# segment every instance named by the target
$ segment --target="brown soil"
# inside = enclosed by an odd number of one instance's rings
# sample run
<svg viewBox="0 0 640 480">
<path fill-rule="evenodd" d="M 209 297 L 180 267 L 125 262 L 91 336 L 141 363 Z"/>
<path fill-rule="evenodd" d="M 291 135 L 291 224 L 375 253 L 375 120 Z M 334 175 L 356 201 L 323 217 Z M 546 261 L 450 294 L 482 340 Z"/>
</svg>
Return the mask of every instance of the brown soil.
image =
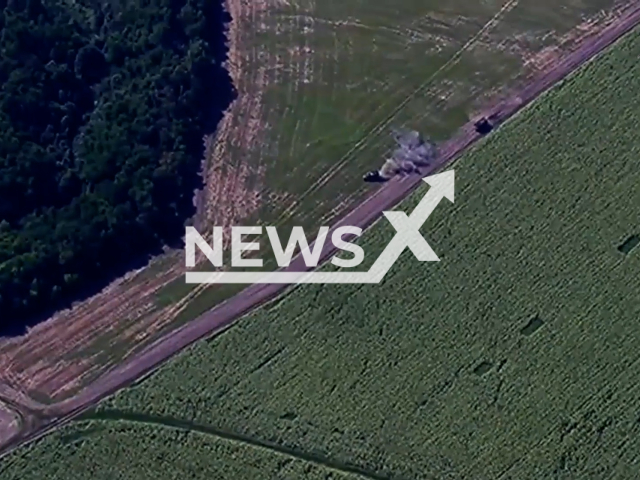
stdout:
<svg viewBox="0 0 640 480">
<path fill-rule="evenodd" d="M 40 410 L 39 414 L 50 415 L 54 420 L 47 425 L 39 425 L 31 431 L 23 431 L 19 442 L 5 442 L 4 451 L 40 435 L 46 430 L 62 424 L 111 393 L 121 388 L 154 369 L 186 346 L 202 338 L 223 330 L 247 312 L 273 298 L 285 289 L 287 285 L 252 285 L 236 296 L 219 305 L 202 316 L 152 344 L 87 387 L 74 397 L 48 407 L 36 405 L 29 399 L 21 398 L 20 392 L 0 384 L 0 394 L 4 399 L 9 394 L 23 405 Z M 596 38 L 590 38 L 574 53 L 552 65 L 535 80 L 515 95 L 486 110 L 485 115 L 491 116 L 496 124 L 500 124 L 565 76 L 608 46 L 640 22 L 640 4 L 632 6 L 620 16 L 618 21 L 608 26 Z M 381 187 L 333 228 L 343 225 L 358 225 L 364 228 L 372 224 L 380 215 L 382 211 L 393 207 L 422 183 L 420 177 L 395 178 Z M 457 136 L 444 145 L 436 166 L 428 174 L 447 165 L 479 138 L 473 127 L 472 121 L 462 128 Z M 286 270 L 291 271 L 307 270 L 299 255 Z M 322 251 L 323 261 L 336 252 L 330 241 Z M 30 378 L 21 376 L 18 383 L 23 384 Z M 13 363 L 4 363 L 2 367 L 14 368 Z M 18 355 L 13 357 L 13 362 L 18 362 L 22 357 Z M 31 353 L 23 347 L 19 347 L 23 354 Z M 27 370 L 30 365 L 22 365 Z"/>
</svg>

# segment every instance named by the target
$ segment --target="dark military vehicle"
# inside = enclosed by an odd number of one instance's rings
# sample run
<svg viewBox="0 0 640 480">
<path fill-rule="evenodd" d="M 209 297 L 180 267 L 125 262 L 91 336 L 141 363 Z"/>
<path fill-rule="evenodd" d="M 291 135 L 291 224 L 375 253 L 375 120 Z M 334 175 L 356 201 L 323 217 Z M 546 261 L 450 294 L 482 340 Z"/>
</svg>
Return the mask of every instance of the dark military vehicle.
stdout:
<svg viewBox="0 0 640 480">
<path fill-rule="evenodd" d="M 363 176 L 363 181 L 369 183 L 382 183 L 387 181 L 388 179 L 381 176 L 380 172 L 377 170 L 373 170 L 368 172 Z"/>
<path fill-rule="evenodd" d="M 489 133 L 493 130 L 493 126 L 485 116 L 478 121 L 474 124 L 476 132 L 482 135 L 485 135 Z"/>
</svg>

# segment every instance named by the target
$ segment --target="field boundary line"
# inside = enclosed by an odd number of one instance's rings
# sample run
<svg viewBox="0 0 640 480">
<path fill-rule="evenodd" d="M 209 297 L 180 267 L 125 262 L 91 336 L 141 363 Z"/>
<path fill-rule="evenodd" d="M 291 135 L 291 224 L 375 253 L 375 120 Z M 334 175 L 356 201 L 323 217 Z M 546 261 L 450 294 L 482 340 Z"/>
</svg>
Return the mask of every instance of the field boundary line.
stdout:
<svg viewBox="0 0 640 480">
<path fill-rule="evenodd" d="M 370 480 L 401 480 L 394 475 L 390 476 L 382 475 L 351 463 L 333 460 L 320 454 L 309 453 L 302 450 L 277 444 L 278 443 L 260 439 L 228 430 L 178 418 L 153 415 L 141 414 L 119 410 L 103 410 L 78 419 L 76 421 L 97 421 L 106 423 L 119 421 L 172 429 L 177 429 L 189 432 L 193 432 L 223 440 L 233 442 L 254 448 L 261 449 L 333 470 L 348 474 L 354 474 Z"/>
</svg>

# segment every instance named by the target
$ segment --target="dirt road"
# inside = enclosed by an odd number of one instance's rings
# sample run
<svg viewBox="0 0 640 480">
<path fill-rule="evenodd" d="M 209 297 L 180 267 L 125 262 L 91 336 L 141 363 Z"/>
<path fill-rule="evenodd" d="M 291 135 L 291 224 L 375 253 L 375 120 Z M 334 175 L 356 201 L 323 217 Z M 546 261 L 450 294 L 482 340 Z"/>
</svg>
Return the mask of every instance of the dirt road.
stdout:
<svg viewBox="0 0 640 480">
<path fill-rule="evenodd" d="M 288 285 L 253 285 L 176 331 L 170 333 L 125 362 L 107 373 L 75 397 L 50 407 L 42 413 L 58 419 L 40 427 L 37 431 L 24 432 L 18 437 L 14 437 L 2 445 L 2 454 L 6 453 L 19 445 L 37 438 L 53 428 L 61 425 L 102 399 L 157 368 L 172 356 L 195 341 L 221 331 L 246 313 L 283 292 Z M 594 38 L 587 39 L 580 48 L 559 62 L 517 94 L 483 113 L 497 125 L 503 122 L 533 100 L 543 92 L 614 42 L 640 22 L 640 1 L 629 8 L 616 23 L 611 25 Z M 332 228 L 344 225 L 357 225 L 364 228 L 370 225 L 380 216 L 382 211 L 392 208 L 422 183 L 419 176 L 391 179 Z M 446 166 L 480 137 L 474 130 L 472 121 L 462 128 L 457 136 L 442 146 L 437 162 L 424 174 L 432 174 Z M 300 271 L 307 270 L 302 258 L 297 256 L 286 271 Z M 330 241 L 323 250 L 321 259 L 326 260 L 336 252 Z"/>
</svg>

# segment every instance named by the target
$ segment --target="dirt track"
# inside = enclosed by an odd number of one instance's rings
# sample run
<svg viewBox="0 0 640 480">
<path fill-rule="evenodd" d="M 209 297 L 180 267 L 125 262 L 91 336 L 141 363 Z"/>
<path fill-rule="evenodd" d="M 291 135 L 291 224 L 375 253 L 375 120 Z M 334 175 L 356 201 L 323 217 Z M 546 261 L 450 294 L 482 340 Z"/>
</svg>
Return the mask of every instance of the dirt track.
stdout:
<svg viewBox="0 0 640 480">
<path fill-rule="evenodd" d="M 58 418 L 46 425 L 41 425 L 38 431 L 24 432 L 21 437 L 11 439 L 2 448 L 4 454 L 18 445 L 37 438 L 51 429 L 61 425 L 110 394 L 149 373 L 186 346 L 202 338 L 221 331 L 246 313 L 281 293 L 288 285 L 253 285 L 176 331 L 170 333 L 106 374 L 75 397 L 48 408 L 44 413 Z M 491 118 L 494 124 L 502 123 L 550 87 L 614 42 L 640 22 L 640 3 L 636 3 L 621 16 L 619 21 L 607 28 L 595 37 L 587 39 L 579 49 L 559 62 L 516 95 L 498 104 L 482 114 Z M 342 220 L 332 228 L 344 225 L 357 225 L 364 228 L 370 225 L 380 216 L 382 211 L 392 208 L 422 183 L 419 177 L 414 176 L 390 181 L 381 187 Z M 431 174 L 447 165 L 480 137 L 474 130 L 472 121 L 463 127 L 458 135 L 441 147 L 441 155 L 426 174 Z M 307 269 L 301 257 L 297 256 L 286 271 L 299 271 Z M 324 261 L 336 252 L 330 241 L 321 252 Z"/>
</svg>

